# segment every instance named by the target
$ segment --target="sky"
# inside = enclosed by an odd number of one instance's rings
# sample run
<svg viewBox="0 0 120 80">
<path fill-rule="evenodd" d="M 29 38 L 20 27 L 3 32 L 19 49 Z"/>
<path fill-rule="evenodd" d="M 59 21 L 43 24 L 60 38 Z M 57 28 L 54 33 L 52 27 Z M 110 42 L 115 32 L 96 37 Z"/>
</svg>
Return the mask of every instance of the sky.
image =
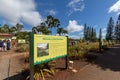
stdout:
<svg viewBox="0 0 120 80">
<path fill-rule="evenodd" d="M 0 22 L 1 26 L 5 24 L 9 24 L 11 26 L 15 25 L 16 23 L 20 23 L 24 25 L 24 30 L 29 31 L 31 30 L 33 26 L 37 26 L 38 25 L 45 20 L 48 15 L 52 15 L 54 17 L 59 19 L 61 24 L 60 27 L 64 28 L 65 29 L 69 32 L 69 37 L 78 39 L 83 37 L 83 31 L 85 22 L 88 26 L 94 27 L 96 30 L 97 34 L 99 33 L 99 29 L 102 28 L 102 32 L 103 37 L 105 36 L 106 32 L 106 28 L 110 17 L 113 17 L 114 22 L 116 23 L 116 21 L 120 12 L 120 0 L 0 0 Z"/>
</svg>

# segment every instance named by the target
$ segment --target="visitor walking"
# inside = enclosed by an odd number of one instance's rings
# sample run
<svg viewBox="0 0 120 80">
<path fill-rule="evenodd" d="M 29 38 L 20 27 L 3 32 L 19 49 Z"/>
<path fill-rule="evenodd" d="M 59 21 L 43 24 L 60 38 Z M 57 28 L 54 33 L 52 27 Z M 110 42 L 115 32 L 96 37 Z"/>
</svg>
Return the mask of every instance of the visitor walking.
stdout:
<svg viewBox="0 0 120 80">
<path fill-rule="evenodd" d="M 0 51 L 3 51 L 3 42 L 4 41 L 0 40 Z"/>
<path fill-rule="evenodd" d="M 7 44 L 6 40 L 3 40 L 3 51 L 7 51 Z"/>
<path fill-rule="evenodd" d="M 10 50 L 11 44 L 10 45 L 10 40 L 7 40 L 7 50 Z"/>
</svg>

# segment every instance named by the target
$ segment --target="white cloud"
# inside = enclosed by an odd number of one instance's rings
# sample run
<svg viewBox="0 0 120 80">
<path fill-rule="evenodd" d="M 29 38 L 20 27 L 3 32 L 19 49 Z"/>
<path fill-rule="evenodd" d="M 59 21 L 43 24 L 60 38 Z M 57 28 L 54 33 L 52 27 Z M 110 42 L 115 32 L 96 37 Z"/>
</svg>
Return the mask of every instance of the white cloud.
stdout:
<svg viewBox="0 0 120 80">
<path fill-rule="evenodd" d="M 52 9 L 50 10 L 45 11 L 50 15 L 56 15 L 57 13 L 58 12 Z"/>
<path fill-rule="evenodd" d="M 111 13 L 112 12 L 116 12 L 118 15 L 120 12 L 120 0 L 119 0 L 110 7 L 108 12 Z"/>
<path fill-rule="evenodd" d="M 103 28 L 102 31 L 102 37 L 105 38 L 106 34 L 106 28 Z"/>
<path fill-rule="evenodd" d="M 69 12 L 68 16 L 69 16 L 75 11 L 80 11 L 80 12 L 84 10 L 85 7 L 84 0 L 71 0 L 68 4 L 67 6 L 71 8 L 71 10 Z"/>
<path fill-rule="evenodd" d="M 106 32 L 106 28 L 104 28 L 103 27 L 102 32 Z"/>
<path fill-rule="evenodd" d="M 69 38 L 76 39 L 80 39 L 80 36 L 78 35 L 69 35 Z"/>
<path fill-rule="evenodd" d="M 0 16 L 4 17 L 8 22 L 14 25 L 14 24 L 18 23 L 22 23 L 22 21 L 32 26 L 36 26 L 37 25 L 41 22 L 42 22 L 42 16 L 39 14 L 40 13 L 35 10 L 35 4 L 34 0 L 0 0 Z"/>
<path fill-rule="evenodd" d="M 70 20 L 68 25 L 67 28 L 68 32 L 72 33 L 77 32 L 78 32 L 82 31 L 84 27 L 82 26 L 84 25 L 79 25 L 76 20 Z"/>
</svg>

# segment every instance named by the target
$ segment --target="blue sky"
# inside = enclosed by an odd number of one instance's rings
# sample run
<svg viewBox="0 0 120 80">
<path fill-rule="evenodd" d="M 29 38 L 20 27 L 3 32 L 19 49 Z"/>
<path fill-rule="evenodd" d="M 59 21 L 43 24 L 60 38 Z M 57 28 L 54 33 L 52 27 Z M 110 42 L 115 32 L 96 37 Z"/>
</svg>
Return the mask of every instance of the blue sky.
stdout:
<svg viewBox="0 0 120 80">
<path fill-rule="evenodd" d="M 67 34 L 71 37 L 75 38 L 79 38 L 83 36 L 83 27 L 85 23 L 89 26 L 95 27 L 98 34 L 100 28 L 104 29 L 103 30 L 103 36 L 105 35 L 107 24 L 111 16 L 113 17 L 115 24 L 117 19 L 119 12 L 120 14 L 120 0 L 59 0 L 61 1 L 57 0 L 0 0 L 0 24 L 2 25 L 6 23 L 10 25 L 10 26 L 14 25 L 19 22 L 20 23 L 24 25 L 24 30 L 31 30 L 32 26 L 35 26 L 39 24 L 43 21 L 44 21 L 47 16 L 49 15 L 53 15 L 54 17 L 59 19 L 61 23 L 61 26 L 59 27 L 62 27 L 68 30 L 69 34 Z"/>
</svg>

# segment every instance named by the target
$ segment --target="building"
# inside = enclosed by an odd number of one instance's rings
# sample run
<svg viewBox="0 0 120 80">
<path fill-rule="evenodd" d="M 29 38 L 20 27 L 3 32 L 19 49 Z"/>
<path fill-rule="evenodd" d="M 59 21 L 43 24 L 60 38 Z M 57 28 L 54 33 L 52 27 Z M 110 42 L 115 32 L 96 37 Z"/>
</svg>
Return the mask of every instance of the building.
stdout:
<svg viewBox="0 0 120 80">
<path fill-rule="evenodd" d="M 1 33 L 0 34 L 0 40 L 9 39 L 11 40 L 13 36 L 13 34 Z"/>
</svg>

